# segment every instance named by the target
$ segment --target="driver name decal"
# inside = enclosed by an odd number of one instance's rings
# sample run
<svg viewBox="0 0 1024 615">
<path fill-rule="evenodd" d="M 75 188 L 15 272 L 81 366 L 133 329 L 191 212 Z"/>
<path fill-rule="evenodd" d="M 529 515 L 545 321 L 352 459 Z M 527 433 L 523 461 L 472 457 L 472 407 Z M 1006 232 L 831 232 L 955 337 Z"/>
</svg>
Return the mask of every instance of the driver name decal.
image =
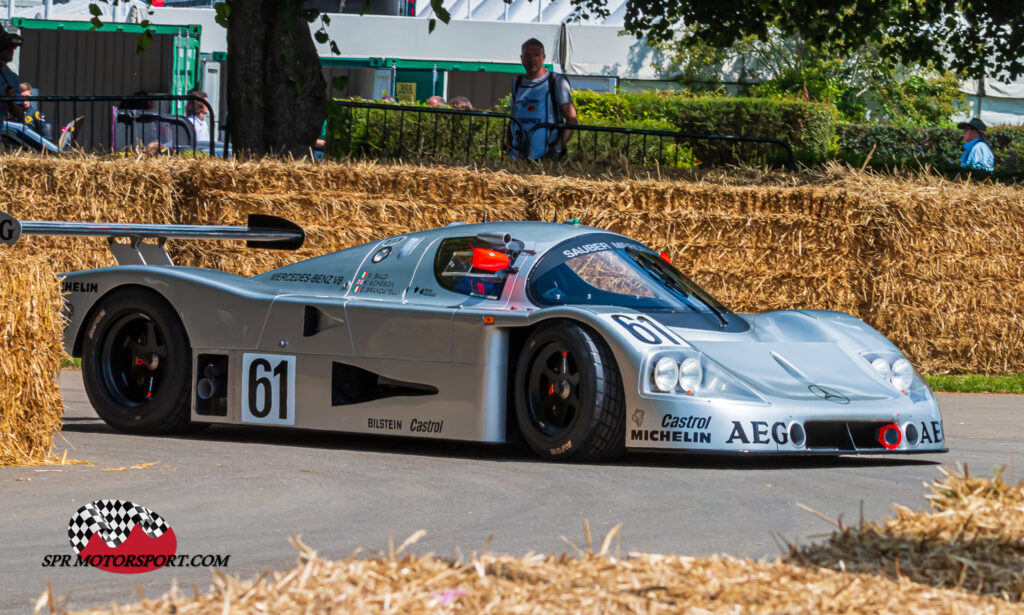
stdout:
<svg viewBox="0 0 1024 615">
<path fill-rule="evenodd" d="M 586 254 L 614 249 L 622 249 L 634 245 L 626 242 L 595 242 L 564 250 L 563 255 L 567 258 L 572 258 Z"/>
</svg>

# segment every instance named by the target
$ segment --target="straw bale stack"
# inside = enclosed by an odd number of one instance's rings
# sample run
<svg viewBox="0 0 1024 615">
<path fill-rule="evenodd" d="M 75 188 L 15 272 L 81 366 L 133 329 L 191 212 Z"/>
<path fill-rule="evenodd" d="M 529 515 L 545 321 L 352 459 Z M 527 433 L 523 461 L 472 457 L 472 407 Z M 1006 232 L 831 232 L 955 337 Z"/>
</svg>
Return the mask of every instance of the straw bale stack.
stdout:
<svg viewBox="0 0 1024 615">
<path fill-rule="evenodd" d="M 1024 372 L 1024 188 L 952 181 L 930 176 L 888 177 L 833 167 L 800 174 L 767 174 L 748 169 L 706 172 L 686 181 L 611 179 L 599 180 L 434 167 L 371 164 L 313 164 L 277 160 L 243 161 L 163 159 L 41 159 L 17 156 L 0 159 L 0 179 L 9 190 L 0 200 L 0 208 L 22 218 L 216 224 L 243 224 L 249 213 L 270 213 L 290 218 L 308 230 L 306 246 L 294 253 L 247 250 L 237 244 L 172 242 L 167 247 L 178 264 L 219 268 L 245 276 L 389 235 L 441 226 L 456 220 L 540 220 L 580 218 L 585 224 L 627 234 L 670 253 L 678 266 L 734 310 L 751 312 L 796 308 L 842 310 L 865 319 L 901 347 L 923 372 Z M 57 271 L 113 264 L 102 241 L 30 238 L 33 252 L 50 254 Z"/>
<path fill-rule="evenodd" d="M 1024 482 L 1012 488 L 1000 479 L 980 479 L 965 472 L 952 472 L 930 486 L 933 510 L 917 513 L 902 509 L 883 525 L 895 531 L 865 539 L 864 524 L 857 532 L 846 530 L 824 542 L 770 562 L 725 557 L 693 557 L 634 553 L 623 559 L 610 554 L 619 526 L 606 535 L 598 552 L 592 551 L 589 526 L 585 525 L 586 549 L 576 556 L 528 554 L 521 558 L 493 554 L 473 555 L 467 563 L 427 556 L 403 555 L 404 550 L 425 534 L 419 531 L 397 548 L 375 557 L 327 561 L 296 538 L 291 542 L 300 551 L 297 567 L 284 572 L 267 572 L 251 581 L 215 572 L 212 591 L 186 598 L 175 588 L 159 599 L 144 599 L 137 604 L 90 611 L 93 615 L 178 613 L 203 614 L 359 612 L 632 613 L 943 613 L 1024 613 L 1019 591 L 1021 538 L 1024 533 Z M 49 591 L 40 600 L 38 612 L 62 612 Z M 944 572 L 954 567 L 968 571 L 952 584 Z M 1018 549 L 1015 569 L 1006 554 Z"/>
<path fill-rule="evenodd" d="M 59 342 L 62 329 L 59 313 L 61 298 L 58 282 L 45 256 L 26 254 L 19 250 L 0 250 L 0 338 L 0 379 L 3 383 L 3 393 L 0 397 L 0 466 L 52 462 L 53 437 L 60 428 L 63 411 L 61 395 L 55 379 L 63 352 Z"/>
<path fill-rule="evenodd" d="M 295 569 L 268 575 L 252 583 L 215 572 L 213 591 L 189 599 L 176 592 L 157 599 L 144 599 L 136 604 L 83 612 L 92 615 L 186 613 L 190 615 L 239 615 L 245 613 L 305 614 L 310 613 L 710 613 L 819 614 L 876 613 L 881 614 L 1024 613 L 1024 608 L 990 597 L 979 597 L 963 590 L 939 589 L 917 584 L 904 577 L 893 581 L 866 574 L 838 573 L 826 570 L 724 557 L 701 558 L 638 554 L 624 560 L 591 554 L 579 558 L 531 555 L 518 560 L 509 556 L 483 555 L 461 564 L 429 556 L 326 561 L 305 547 Z"/>
<path fill-rule="evenodd" d="M 1024 217 L 1024 191 L 1021 187 L 955 182 L 936 177 L 910 178 L 897 182 L 872 176 L 870 181 L 859 183 L 863 201 L 872 205 L 872 221 L 865 233 L 870 242 L 865 259 L 873 278 L 865 283 L 864 302 L 871 308 L 869 321 L 886 331 L 910 356 L 920 358 L 920 367 L 927 371 L 1024 372 Z"/>
<path fill-rule="evenodd" d="M 791 563 L 820 566 L 843 571 L 880 573 L 893 578 L 907 578 L 915 582 L 940 587 L 961 588 L 1015 602 L 1024 601 L 1024 480 L 1013 487 L 1002 480 L 1000 471 L 993 480 L 971 476 L 965 467 L 962 473 L 943 471 L 945 478 L 929 484 L 930 511 L 917 511 L 897 505 L 896 513 L 882 523 L 862 522 L 858 527 L 841 529 L 826 542 L 791 551 L 786 560 Z"/>
<path fill-rule="evenodd" d="M 87 158 L 58 159 L 16 155 L 2 157 L 0 164 L 0 185 L 5 186 L 0 198 L 0 210 L 24 220 L 58 220 L 161 223 L 179 217 L 175 210 L 174 184 L 169 167 L 144 159 L 109 159 Z M 32 237 L 24 240 L 18 246 L 27 253 L 44 255 L 49 258 L 54 271 L 59 272 L 113 265 L 115 261 L 102 241 L 91 239 L 53 238 Z"/>
</svg>

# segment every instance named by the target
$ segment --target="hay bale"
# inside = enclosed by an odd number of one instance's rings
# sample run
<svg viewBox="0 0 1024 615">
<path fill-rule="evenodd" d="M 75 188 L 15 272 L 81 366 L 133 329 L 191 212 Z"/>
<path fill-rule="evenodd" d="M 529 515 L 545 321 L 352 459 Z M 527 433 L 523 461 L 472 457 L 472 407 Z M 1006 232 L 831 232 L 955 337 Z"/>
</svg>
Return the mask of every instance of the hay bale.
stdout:
<svg viewBox="0 0 1024 615">
<path fill-rule="evenodd" d="M 0 398 L 0 466 L 32 464 L 56 461 L 52 454 L 55 435 L 61 428 L 63 409 L 62 399 L 56 380 L 62 354 L 60 340 L 63 326 L 59 314 L 62 299 L 57 278 L 45 256 L 24 254 L 19 249 L 4 248 L 0 253 L 0 339 L 0 379 L 4 384 L 4 393 Z"/>
<path fill-rule="evenodd" d="M 0 197 L 0 208 L 24 219 L 61 219 L 206 224 L 243 224 L 249 213 L 270 213 L 290 218 L 308 230 L 307 244 L 296 253 L 243 250 L 237 244 L 172 242 L 167 247 L 179 264 L 216 268 L 247 275 L 389 235 L 441 226 L 453 221 L 510 220 L 580 219 L 586 224 L 624 233 L 670 253 L 683 271 L 734 310 L 751 312 L 799 308 L 842 310 L 861 317 L 895 342 L 923 372 L 1024 373 L 1024 188 L 953 181 L 926 175 L 896 177 L 857 172 L 835 166 L 800 174 L 768 174 L 749 169 L 708 171 L 685 181 L 573 178 L 420 166 L 219 160 L 0 157 L 0 179 L 9 191 Z M 29 252 L 50 255 L 58 272 L 114 263 L 101 241 L 29 238 Z"/>
<path fill-rule="evenodd" d="M 417 532 L 401 545 L 375 557 L 328 561 L 297 539 L 291 542 L 300 551 L 296 568 L 282 572 L 265 572 L 256 579 L 244 580 L 215 571 L 210 592 L 185 598 L 175 587 L 161 598 L 88 611 L 92 615 L 179 613 L 203 614 L 358 612 L 432 613 L 436 612 L 555 613 L 844 613 L 1024 613 L 1020 591 L 1022 538 L 1024 534 L 1024 482 L 1011 488 L 997 476 L 991 480 L 975 478 L 964 472 L 951 472 L 931 486 L 932 511 L 918 513 L 901 508 L 886 524 L 886 535 L 864 531 L 867 525 L 837 534 L 825 541 L 770 562 L 728 557 L 689 557 L 677 555 L 631 554 L 624 559 L 609 554 L 619 526 L 607 534 L 598 553 L 591 548 L 589 527 L 585 525 L 586 547 L 577 556 L 528 554 L 521 558 L 495 554 L 474 555 L 466 562 L 427 556 L 403 555 L 403 551 L 425 533 Z M 39 602 L 44 606 L 57 603 L 48 591 Z"/>
<path fill-rule="evenodd" d="M 904 578 L 933 587 L 968 588 L 973 592 L 1017 603 L 1024 601 L 1024 479 L 1014 487 L 1004 483 L 1000 469 L 992 480 L 973 476 L 965 468 L 961 471 L 951 472 L 941 469 L 945 477 L 929 485 L 930 511 L 917 511 L 898 505 L 895 514 L 882 522 L 864 521 L 857 527 L 840 529 L 826 542 L 792 550 L 785 560 L 791 563 L 852 572 L 868 572 L 894 578 Z"/>
</svg>

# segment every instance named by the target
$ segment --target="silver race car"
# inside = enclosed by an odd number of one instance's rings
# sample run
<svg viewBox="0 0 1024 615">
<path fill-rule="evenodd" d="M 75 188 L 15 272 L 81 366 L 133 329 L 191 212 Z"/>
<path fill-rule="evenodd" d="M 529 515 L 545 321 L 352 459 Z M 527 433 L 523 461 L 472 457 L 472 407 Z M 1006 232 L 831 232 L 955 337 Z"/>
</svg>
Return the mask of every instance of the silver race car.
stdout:
<svg viewBox="0 0 1024 615">
<path fill-rule="evenodd" d="M 296 263 L 249 278 L 213 270 L 173 266 L 163 246 L 165 239 L 242 239 L 259 248 L 295 249 L 303 243 L 304 231 L 288 221 L 269 216 L 251 216 L 248 227 L 23 222 L 0 213 L 0 242 L 13 243 L 22 234 L 106 236 L 119 266 L 64 274 L 67 352 L 82 359 L 85 389 L 98 414 L 115 429 L 136 433 L 173 433 L 212 423 L 244 424 L 501 443 L 518 431 L 536 453 L 548 459 L 604 460 L 634 448 L 715 453 L 848 454 L 934 453 L 946 451 L 940 411 L 933 394 L 905 356 L 879 332 L 848 313 L 791 309 L 754 315 L 733 313 L 686 277 L 663 255 L 628 237 L 573 223 L 512 222 L 462 224 L 392 237 Z"/>
</svg>

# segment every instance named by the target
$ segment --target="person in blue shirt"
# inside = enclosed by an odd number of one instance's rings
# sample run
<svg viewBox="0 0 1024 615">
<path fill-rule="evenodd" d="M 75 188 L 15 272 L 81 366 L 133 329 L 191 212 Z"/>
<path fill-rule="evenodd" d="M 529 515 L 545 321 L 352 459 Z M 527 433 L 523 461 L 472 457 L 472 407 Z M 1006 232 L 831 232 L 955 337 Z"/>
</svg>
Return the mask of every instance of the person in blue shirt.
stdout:
<svg viewBox="0 0 1024 615">
<path fill-rule="evenodd" d="M 994 171 L 994 156 L 989 143 L 985 135 L 986 125 L 981 119 L 976 117 L 967 122 L 958 123 L 958 128 L 964 131 L 963 138 L 963 153 L 960 160 L 960 167 L 968 169 L 981 170 L 989 172 Z"/>
</svg>

